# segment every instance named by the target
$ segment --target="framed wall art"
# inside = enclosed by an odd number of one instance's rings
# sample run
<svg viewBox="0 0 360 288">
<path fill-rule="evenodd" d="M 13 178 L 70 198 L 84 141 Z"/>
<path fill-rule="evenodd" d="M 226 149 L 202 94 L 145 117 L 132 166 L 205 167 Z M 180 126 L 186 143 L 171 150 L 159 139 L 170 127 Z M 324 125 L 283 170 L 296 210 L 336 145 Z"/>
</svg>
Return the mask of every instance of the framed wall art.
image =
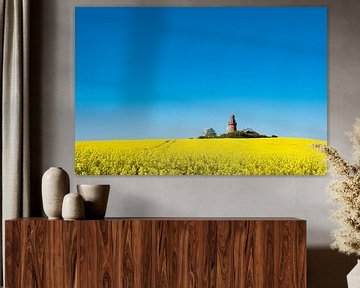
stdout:
<svg viewBox="0 0 360 288">
<path fill-rule="evenodd" d="M 327 170 L 324 156 L 313 149 L 311 144 L 326 144 L 327 138 L 327 9 L 323 7 L 76 7 L 75 12 L 75 169 L 76 175 L 325 175 Z"/>
</svg>

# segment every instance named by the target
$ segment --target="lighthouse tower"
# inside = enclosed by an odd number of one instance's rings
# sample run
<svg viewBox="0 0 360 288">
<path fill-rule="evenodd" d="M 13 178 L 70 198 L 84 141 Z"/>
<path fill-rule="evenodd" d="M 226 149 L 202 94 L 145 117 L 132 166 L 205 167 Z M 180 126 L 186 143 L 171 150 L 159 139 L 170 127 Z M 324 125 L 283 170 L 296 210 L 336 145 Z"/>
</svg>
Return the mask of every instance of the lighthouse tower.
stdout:
<svg viewBox="0 0 360 288">
<path fill-rule="evenodd" d="M 232 114 L 229 119 L 227 129 L 227 133 L 231 133 L 237 131 L 237 123 L 235 119 L 235 115 L 233 114 Z"/>
</svg>

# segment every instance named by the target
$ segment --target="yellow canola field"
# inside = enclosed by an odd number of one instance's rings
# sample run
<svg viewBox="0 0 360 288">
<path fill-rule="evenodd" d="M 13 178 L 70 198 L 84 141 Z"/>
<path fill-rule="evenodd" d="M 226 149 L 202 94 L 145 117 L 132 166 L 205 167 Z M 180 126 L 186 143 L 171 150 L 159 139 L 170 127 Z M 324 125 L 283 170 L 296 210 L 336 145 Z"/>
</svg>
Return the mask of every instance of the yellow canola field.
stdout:
<svg viewBox="0 0 360 288">
<path fill-rule="evenodd" d="M 325 141 L 297 138 L 262 138 L 252 139 L 226 138 L 220 139 L 170 139 L 136 140 L 92 141 L 75 141 L 75 171 L 77 175 L 324 175 L 328 172 L 325 160 L 325 155 L 320 154 L 311 147 L 312 144 L 326 144 Z"/>
</svg>

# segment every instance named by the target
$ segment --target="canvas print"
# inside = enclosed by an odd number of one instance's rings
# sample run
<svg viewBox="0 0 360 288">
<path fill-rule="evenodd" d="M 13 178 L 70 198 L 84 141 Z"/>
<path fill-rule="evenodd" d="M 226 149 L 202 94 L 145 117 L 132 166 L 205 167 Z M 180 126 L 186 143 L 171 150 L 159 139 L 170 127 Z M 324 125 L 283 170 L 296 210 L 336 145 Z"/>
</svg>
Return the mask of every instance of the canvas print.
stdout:
<svg viewBox="0 0 360 288">
<path fill-rule="evenodd" d="M 327 10 L 323 7 L 99 7 L 76 7 L 75 13 L 75 171 L 77 175 L 325 175 L 327 170 L 323 155 L 314 150 L 312 144 L 326 144 L 327 138 Z"/>
</svg>

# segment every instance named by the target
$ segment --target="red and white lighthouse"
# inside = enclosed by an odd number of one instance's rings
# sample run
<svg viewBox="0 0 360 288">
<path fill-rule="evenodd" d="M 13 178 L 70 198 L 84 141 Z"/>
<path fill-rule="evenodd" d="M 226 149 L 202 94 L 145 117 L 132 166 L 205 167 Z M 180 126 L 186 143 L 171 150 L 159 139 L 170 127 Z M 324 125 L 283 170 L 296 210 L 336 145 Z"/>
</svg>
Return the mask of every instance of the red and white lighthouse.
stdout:
<svg viewBox="0 0 360 288">
<path fill-rule="evenodd" d="M 231 133 L 237 131 L 237 123 L 235 119 L 235 115 L 233 114 L 232 114 L 229 119 L 227 129 L 227 133 Z"/>
</svg>

